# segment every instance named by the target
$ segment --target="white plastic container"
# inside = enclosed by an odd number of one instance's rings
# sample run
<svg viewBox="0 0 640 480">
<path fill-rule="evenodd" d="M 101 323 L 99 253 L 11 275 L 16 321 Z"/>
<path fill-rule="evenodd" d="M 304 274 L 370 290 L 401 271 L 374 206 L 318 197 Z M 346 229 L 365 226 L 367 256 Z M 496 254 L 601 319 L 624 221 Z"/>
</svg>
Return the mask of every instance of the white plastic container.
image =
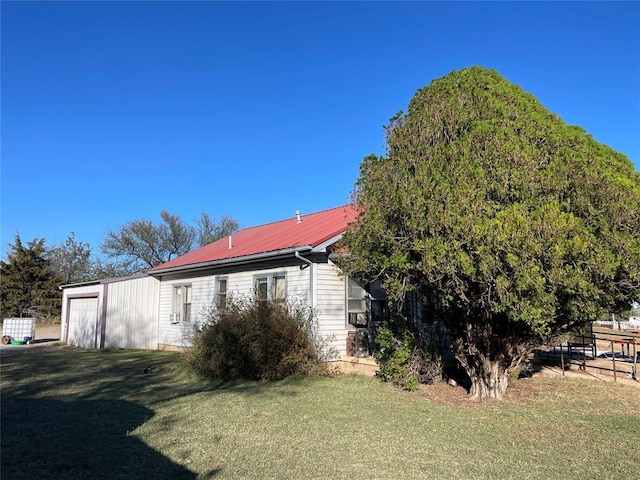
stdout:
<svg viewBox="0 0 640 480">
<path fill-rule="evenodd" d="M 8 318 L 3 321 L 2 343 L 7 344 L 13 341 L 17 341 L 25 343 L 32 343 L 35 337 L 36 318 Z"/>
</svg>

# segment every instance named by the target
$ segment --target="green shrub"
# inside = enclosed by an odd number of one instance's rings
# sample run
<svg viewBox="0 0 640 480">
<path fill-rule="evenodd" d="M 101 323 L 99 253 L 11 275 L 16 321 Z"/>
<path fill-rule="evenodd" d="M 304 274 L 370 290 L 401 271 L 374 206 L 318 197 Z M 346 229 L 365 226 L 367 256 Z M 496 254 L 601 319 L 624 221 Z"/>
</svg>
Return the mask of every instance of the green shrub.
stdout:
<svg viewBox="0 0 640 480">
<path fill-rule="evenodd" d="M 442 361 L 440 356 L 434 353 L 430 353 L 422 344 L 418 335 L 410 329 L 405 319 L 401 317 L 393 317 L 387 324 L 379 329 L 374 340 L 378 348 L 374 356 L 380 368 L 378 375 L 382 380 L 390 382 L 407 390 L 415 390 L 419 383 L 432 383 L 442 378 Z"/>
<path fill-rule="evenodd" d="M 224 308 L 215 308 L 210 311 L 207 320 L 194 335 L 192 348 L 187 351 L 186 359 L 189 366 L 205 376 L 227 380 L 237 379 L 262 380 L 279 380 L 287 377 L 308 374 L 320 360 L 313 342 L 312 321 L 313 317 L 309 309 L 293 305 L 259 301 L 254 298 L 234 298 L 228 297 Z"/>
</svg>

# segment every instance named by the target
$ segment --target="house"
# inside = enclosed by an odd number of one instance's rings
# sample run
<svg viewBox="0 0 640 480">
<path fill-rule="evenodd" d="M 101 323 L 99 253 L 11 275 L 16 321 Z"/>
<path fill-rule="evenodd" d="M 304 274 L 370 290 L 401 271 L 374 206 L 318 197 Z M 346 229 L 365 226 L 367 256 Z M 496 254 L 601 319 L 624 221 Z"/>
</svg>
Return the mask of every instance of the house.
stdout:
<svg viewBox="0 0 640 480">
<path fill-rule="evenodd" d="M 178 349 L 187 346 L 194 327 L 205 320 L 209 309 L 217 303 L 224 302 L 228 295 L 256 295 L 261 299 L 276 301 L 290 300 L 311 306 L 316 315 L 318 333 L 326 339 L 338 356 L 368 356 L 367 328 L 384 313 L 384 294 L 380 288 L 365 288 L 343 275 L 335 263 L 335 247 L 357 215 L 356 208 L 348 205 L 306 215 L 299 214 L 289 219 L 245 229 L 155 267 L 138 276 L 63 286 L 62 338 L 69 343 L 89 348 L 117 347 L 121 348 Z"/>
</svg>

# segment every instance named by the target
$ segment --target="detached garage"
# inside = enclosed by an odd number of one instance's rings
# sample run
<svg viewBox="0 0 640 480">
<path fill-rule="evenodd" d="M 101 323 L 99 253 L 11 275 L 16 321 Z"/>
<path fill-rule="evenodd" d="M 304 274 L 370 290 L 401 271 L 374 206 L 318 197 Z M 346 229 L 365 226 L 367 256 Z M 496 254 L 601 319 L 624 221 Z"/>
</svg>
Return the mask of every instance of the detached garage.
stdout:
<svg viewBox="0 0 640 480">
<path fill-rule="evenodd" d="M 68 319 L 66 327 L 66 334 L 67 342 L 73 345 L 85 348 L 97 348 L 98 344 L 98 312 L 99 296 L 90 296 L 88 297 L 72 297 L 68 299 Z"/>
<path fill-rule="evenodd" d="M 147 275 L 118 278 L 80 284 L 62 286 L 63 296 L 61 339 L 72 345 L 87 348 L 126 348 L 157 349 L 158 326 L 157 317 L 159 300 L 160 282 L 156 279 Z"/>
</svg>

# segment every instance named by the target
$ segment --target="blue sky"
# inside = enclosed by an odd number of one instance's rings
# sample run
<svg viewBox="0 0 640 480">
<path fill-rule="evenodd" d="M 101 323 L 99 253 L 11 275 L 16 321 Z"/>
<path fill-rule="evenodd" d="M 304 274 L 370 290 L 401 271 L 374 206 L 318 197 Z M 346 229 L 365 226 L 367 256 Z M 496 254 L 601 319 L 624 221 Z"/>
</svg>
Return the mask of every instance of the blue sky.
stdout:
<svg viewBox="0 0 640 480">
<path fill-rule="evenodd" d="M 17 232 L 25 242 L 43 236 L 49 245 L 62 242 L 72 231 L 96 253 L 107 228 L 116 228 L 132 219 L 158 219 L 163 208 L 193 223 L 204 210 L 214 217 L 232 215 L 245 227 L 291 217 L 297 209 L 308 213 L 348 203 L 363 156 L 383 153 L 383 127 L 398 110 L 404 109 L 416 90 L 451 71 L 477 64 L 494 69 L 529 92 L 568 123 L 580 125 L 597 140 L 627 155 L 640 171 L 640 3 L 583 2 L 567 3 L 449 3 L 287 2 L 283 3 L 163 2 L 1 2 L 1 38 L 1 232 L 2 252 Z"/>
</svg>

